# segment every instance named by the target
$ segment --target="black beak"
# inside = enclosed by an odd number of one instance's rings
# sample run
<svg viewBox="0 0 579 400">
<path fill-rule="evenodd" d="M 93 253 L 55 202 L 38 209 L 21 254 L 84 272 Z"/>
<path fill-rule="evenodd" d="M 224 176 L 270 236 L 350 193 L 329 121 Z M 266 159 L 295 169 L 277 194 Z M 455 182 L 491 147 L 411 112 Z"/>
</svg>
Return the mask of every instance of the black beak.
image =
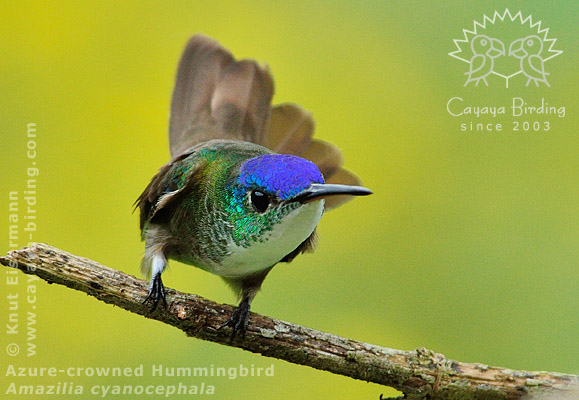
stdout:
<svg viewBox="0 0 579 400">
<path fill-rule="evenodd" d="M 312 184 L 308 188 L 297 194 L 294 198 L 290 199 L 291 202 L 298 202 L 305 203 L 320 198 L 336 195 L 349 195 L 356 196 L 369 195 L 373 193 L 372 191 L 364 187 L 336 184 Z"/>
</svg>

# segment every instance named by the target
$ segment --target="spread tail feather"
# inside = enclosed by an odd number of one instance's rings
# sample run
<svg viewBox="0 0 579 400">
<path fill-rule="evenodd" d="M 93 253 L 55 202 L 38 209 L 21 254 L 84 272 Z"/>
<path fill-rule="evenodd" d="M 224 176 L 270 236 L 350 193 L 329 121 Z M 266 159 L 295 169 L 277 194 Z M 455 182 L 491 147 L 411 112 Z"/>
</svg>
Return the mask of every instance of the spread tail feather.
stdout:
<svg viewBox="0 0 579 400">
<path fill-rule="evenodd" d="M 170 129 L 169 135 L 172 159 L 194 145 L 212 139 L 222 139 L 243 140 L 256 143 L 260 142 L 269 117 L 271 99 L 274 91 L 273 79 L 267 67 L 261 66 L 255 61 L 251 60 L 236 61 L 232 54 L 216 41 L 203 35 L 195 35 L 189 41 L 180 60 L 171 106 Z"/>
<path fill-rule="evenodd" d="M 277 105 L 272 108 L 269 128 L 262 144 L 266 147 L 278 153 L 294 155 L 302 154 L 307 148 L 311 144 L 315 126 L 314 121 L 311 114 L 298 105 L 290 103 Z"/>
<path fill-rule="evenodd" d="M 315 139 L 307 148 L 300 156 L 314 162 L 318 167 L 322 173 L 326 181 L 332 177 L 340 168 L 343 163 L 343 159 L 341 151 L 336 146 L 329 142 Z"/>
<path fill-rule="evenodd" d="M 321 140 L 313 139 L 315 124 L 311 114 L 298 105 L 290 103 L 273 106 L 269 128 L 263 142 L 261 144 L 278 153 L 296 155 L 307 159 L 315 163 L 322 173 L 327 183 L 353 185 L 361 185 L 361 180 L 353 173 L 342 168 L 343 159 L 341 151 L 334 144 Z M 350 200 L 354 196 L 332 196 L 326 199 L 325 206 L 326 210 L 334 208 Z"/>
<path fill-rule="evenodd" d="M 273 78 L 267 66 L 263 66 L 252 60 L 237 61 L 229 51 L 211 38 L 198 34 L 190 39 L 180 59 L 171 106 L 170 128 L 169 132 L 171 156 L 175 158 L 196 144 L 214 139 L 242 140 L 262 145 L 278 153 L 296 155 L 308 159 L 316 164 L 328 183 L 359 185 L 361 180 L 352 173 L 342 168 L 343 159 L 340 150 L 329 142 L 313 139 L 315 124 L 311 114 L 296 104 L 289 103 L 270 107 L 274 89 Z M 347 201 L 352 196 L 334 196 L 326 200 L 326 209 L 331 209 Z"/>
<path fill-rule="evenodd" d="M 352 172 L 341 167 L 336 173 L 326 180 L 327 183 L 336 184 L 341 184 L 357 186 L 361 186 L 362 183 L 360 178 Z M 354 196 L 346 195 L 340 195 L 336 196 L 330 196 L 325 199 L 325 210 L 327 211 L 335 208 L 345 203 L 354 198 Z"/>
</svg>

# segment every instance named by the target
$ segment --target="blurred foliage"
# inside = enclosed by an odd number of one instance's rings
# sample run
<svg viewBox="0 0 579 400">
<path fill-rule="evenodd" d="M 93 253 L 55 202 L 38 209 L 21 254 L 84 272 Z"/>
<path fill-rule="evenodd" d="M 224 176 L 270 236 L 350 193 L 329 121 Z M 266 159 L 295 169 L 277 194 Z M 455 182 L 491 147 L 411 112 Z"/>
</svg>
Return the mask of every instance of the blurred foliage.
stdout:
<svg viewBox="0 0 579 400">
<path fill-rule="evenodd" d="M 462 361 L 475 361 L 521 369 L 579 372 L 578 321 L 579 177 L 577 122 L 577 40 L 576 5 L 559 1 L 556 6 L 534 0 L 520 4 L 523 14 L 542 20 L 564 54 L 548 62 L 550 88 L 526 88 L 522 83 L 507 89 L 496 84 L 463 87 L 466 65 L 448 56 L 457 37 L 485 14 L 504 10 L 504 2 L 387 2 L 378 0 L 358 2 L 135 2 L 5 2 L 1 3 L 0 116 L 2 139 L 1 220 L 8 221 L 8 192 L 16 190 L 23 196 L 30 162 L 26 154 L 28 122 L 37 125 L 37 230 L 24 232 L 25 202 L 21 196 L 19 245 L 39 240 L 136 275 L 143 249 L 132 204 L 168 155 L 167 133 L 169 102 L 177 61 L 188 37 L 199 31 L 215 38 L 239 56 L 268 62 L 277 81 L 274 102 L 296 101 L 315 114 L 318 137 L 332 141 L 343 150 L 347 167 L 357 172 L 376 194 L 354 201 L 326 215 L 320 225 L 320 244 L 316 253 L 276 267 L 254 303 L 253 311 L 388 347 L 407 349 L 425 346 Z M 372 398 L 396 392 L 377 386 L 187 338 L 181 332 L 119 310 L 62 287 L 37 283 L 37 355 L 8 357 L 3 349 L 10 342 L 26 345 L 26 276 L 20 275 L 19 285 L 9 287 L 2 278 L 2 293 L 20 293 L 19 335 L 2 335 L 1 365 L 71 367 L 145 365 L 146 378 L 64 378 L 58 380 L 86 385 L 200 383 L 202 378 L 150 378 L 149 366 L 275 366 L 274 378 L 207 379 L 220 398 Z M 544 97 L 551 105 L 566 106 L 566 117 L 541 116 L 552 123 L 550 132 L 511 132 L 508 117 L 454 118 L 445 111 L 448 99 L 460 95 L 467 105 L 509 105 L 515 95 L 534 105 Z M 174 262 L 163 278 L 168 286 L 232 304 L 236 300 L 219 278 Z M 460 132 L 459 123 L 505 122 L 504 132 Z M 17 378 L 17 382 L 51 383 L 56 378 Z M 8 304 L 3 295 L 0 316 L 6 321 Z M 0 248 L 8 251 L 8 228 Z"/>
</svg>

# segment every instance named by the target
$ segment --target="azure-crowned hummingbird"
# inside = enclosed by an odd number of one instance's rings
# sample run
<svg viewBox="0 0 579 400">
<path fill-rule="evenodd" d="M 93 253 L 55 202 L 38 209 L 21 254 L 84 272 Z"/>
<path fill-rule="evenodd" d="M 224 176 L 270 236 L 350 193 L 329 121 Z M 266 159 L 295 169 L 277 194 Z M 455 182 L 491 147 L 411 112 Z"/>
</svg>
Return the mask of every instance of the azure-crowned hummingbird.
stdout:
<svg viewBox="0 0 579 400">
<path fill-rule="evenodd" d="M 324 211 L 343 203 L 352 195 L 369 195 L 371 191 L 359 185 L 359 177 L 341 167 L 342 159 L 340 151 L 330 143 L 312 139 L 314 124 L 310 114 L 295 104 L 271 106 L 274 84 L 268 67 L 251 60 L 238 61 L 217 42 L 203 35 L 196 35 L 190 39 L 180 60 L 171 105 L 169 137 L 172 160 L 161 168 L 135 203 L 140 209 L 140 225 L 146 248 L 142 263 L 143 273 L 152 276 L 147 301 L 152 301 L 154 310 L 160 301 L 166 306 L 165 294 L 161 276 L 170 258 L 205 270 L 222 277 L 240 297 L 241 303 L 224 325 L 233 327 L 232 340 L 238 332 L 243 336 L 248 326 L 250 305 L 267 274 L 279 262 L 289 262 L 301 253 L 313 250 L 316 240 L 315 229 Z"/>
</svg>

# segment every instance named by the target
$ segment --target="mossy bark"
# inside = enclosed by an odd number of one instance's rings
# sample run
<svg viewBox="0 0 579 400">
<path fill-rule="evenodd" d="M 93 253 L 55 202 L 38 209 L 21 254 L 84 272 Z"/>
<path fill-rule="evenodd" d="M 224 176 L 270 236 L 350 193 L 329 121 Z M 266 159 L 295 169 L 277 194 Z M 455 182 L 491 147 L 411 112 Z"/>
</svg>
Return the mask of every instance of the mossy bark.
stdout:
<svg viewBox="0 0 579 400">
<path fill-rule="evenodd" d="M 229 329 L 218 329 L 234 311 L 230 305 L 218 304 L 198 296 L 167 289 L 168 308 L 150 312 L 150 305 L 143 304 L 148 288 L 148 283 L 125 273 L 109 268 L 89 259 L 77 256 L 45 244 L 38 243 L 24 249 L 9 252 L 6 257 L 0 257 L 0 262 L 8 267 L 17 268 L 28 274 L 34 274 L 50 283 L 57 283 L 86 293 L 100 300 L 143 316 L 163 322 L 182 330 L 189 336 L 239 348 L 266 356 L 392 387 L 403 392 L 407 399 L 518 399 L 533 393 L 556 393 L 562 398 L 570 393 L 577 394 L 578 376 L 558 373 L 517 371 L 474 363 L 465 363 L 446 359 L 444 355 L 422 348 L 410 351 L 392 349 L 345 338 L 253 313 L 245 339 L 238 338 L 231 342 Z"/>
</svg>

